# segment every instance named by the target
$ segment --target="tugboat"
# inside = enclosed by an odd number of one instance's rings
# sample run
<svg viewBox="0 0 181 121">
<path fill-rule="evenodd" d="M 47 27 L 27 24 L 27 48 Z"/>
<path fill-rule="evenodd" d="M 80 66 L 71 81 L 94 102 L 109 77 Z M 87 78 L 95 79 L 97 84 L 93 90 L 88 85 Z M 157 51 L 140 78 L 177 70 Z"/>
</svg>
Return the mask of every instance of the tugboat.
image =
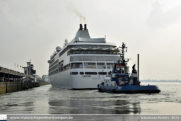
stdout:
<svg viewBox="0 0 181 121">
<path fill-rule="evenodd" d="M 128 63 L 129 59 L 125 60 L 124 56 L 125 48 L 127 53 L 127 48 L 125 44 L 123 42 L 121 49 L 120 59 L 114 65 L 112 72 L 110 71 L 108 75 L 108 77 L 104 78 L 104 82 L 101 82 L 103 83 L 97 85 L 98 89 L 99 92 L 103 92 L 118 93 L 159 93 L 160 91 L 158 87 L 154 85 L 149 85 L 143 86 L 145 85 L 140 85 L 141 82 L 138 80 L 137 75 L 137 71 L 135 68 L 135 63 L 132 68 L 132 72 L 133 73 L 129 74 L 129 68 L 127 65 L 127 61 Z"/>
</svg>

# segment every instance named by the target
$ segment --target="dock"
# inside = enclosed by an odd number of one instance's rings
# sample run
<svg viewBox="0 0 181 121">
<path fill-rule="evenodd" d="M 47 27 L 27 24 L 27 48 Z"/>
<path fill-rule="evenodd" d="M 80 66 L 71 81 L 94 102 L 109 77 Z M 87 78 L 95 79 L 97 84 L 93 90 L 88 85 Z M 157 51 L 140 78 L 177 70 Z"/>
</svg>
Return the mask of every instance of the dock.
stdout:
<svg viewBox="0 0 181 121">
<path fill-rule="evenodd" d="M 4 81 L 2 82 L 9 81 L 13 81 L 11 80 L 15 81 L 21 79 L 23 77 L 25 77 L 25 74 L 20 72 L 5 68 L 1 67 L 0 68 L 0 76 L 1 80 L 0 81 Z"/>
<path fill-rule="evenodd" d="M 32 62 L 27 62 L 27 67 L 23 67 L 24 69 L 24 73 L 9 69 L 5 68 L 0 66 L 0 94 L 8 93 L 13 92 L 25 90 L 49 84 L 51 83 L 41 82 L 35 82 L 35 77 L 36 76 L 32 75 L 36 73 L 36 70 L 33 70 L 33 64 L 30 63 Z"/>
</svg>

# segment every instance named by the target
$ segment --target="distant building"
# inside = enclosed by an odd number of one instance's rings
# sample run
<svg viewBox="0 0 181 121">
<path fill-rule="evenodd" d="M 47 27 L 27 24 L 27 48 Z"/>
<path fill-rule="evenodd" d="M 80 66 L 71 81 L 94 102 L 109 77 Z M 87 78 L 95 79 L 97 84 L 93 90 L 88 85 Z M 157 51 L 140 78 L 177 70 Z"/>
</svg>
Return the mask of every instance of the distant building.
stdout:
<svg viewBox="0 0 181 121">
<path fill-rule="evenodd" d="M 35 79 L 33 75 L 37 74 L 36 73 L 36 70 L 33 69 L 34 65 L 33 67 L 33 63 L 32 65 L 31 62 L 27 62 L 27 67 L 22 67 L 24 68 L 24 72 L 25 76 L 26 76 L 24 80 L 26 81 L 30 80 L 28 81 L 35 81 Z"/>
<path fill-rule="evenodd" d="M 27 62 L 27 67 L 23 67 L 24 69 L 25 76 L 26 75 L 31 75 L 36 74 L 36 70 L 33 69 L 34 65 L 33 67 L 33 63 L 32 65 L 31 62 Z"/>
<path fill-rule="evenodd" d="M 46 82 L 50 82 L 49 77 L 48 75 L 42 75 L 42 80 Z"/>
<path fill-rule="evenodd" d="M 42 78 L 38 75 L 34 75 L 35 79 L 35 82 L 41 82 L 42 80 Z"/>
</svg>

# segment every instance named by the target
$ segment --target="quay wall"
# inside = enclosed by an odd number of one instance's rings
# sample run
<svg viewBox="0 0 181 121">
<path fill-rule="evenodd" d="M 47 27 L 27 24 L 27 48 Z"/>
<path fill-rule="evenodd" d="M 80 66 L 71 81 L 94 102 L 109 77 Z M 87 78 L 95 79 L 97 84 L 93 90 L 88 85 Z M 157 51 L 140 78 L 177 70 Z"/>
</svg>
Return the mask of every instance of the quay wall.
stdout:
<svg viewBox="0 0 181 121">
<path fill-rule="evenodd" d="M 21 83 L 19 82 L 6 82 L 8 83 L 4 82 L 7 84 L 7 89 L 6 93 L 18 91 L 22 90 Z"/>
<path fill-rule="evenodd" d="M 6 93 L 6 82 L 0 82 L 0 94 Z"/>
<path fill-rule="evenodd" d="M 0 94 L 8 93 L 13 92 L 24 90 L 31 88 L 45 85 L 50 84 L 45 82 L 43 82 L 37 83 L 39 82 L 34 83 L 24 82 L 0 82 Z"/>
</svg>

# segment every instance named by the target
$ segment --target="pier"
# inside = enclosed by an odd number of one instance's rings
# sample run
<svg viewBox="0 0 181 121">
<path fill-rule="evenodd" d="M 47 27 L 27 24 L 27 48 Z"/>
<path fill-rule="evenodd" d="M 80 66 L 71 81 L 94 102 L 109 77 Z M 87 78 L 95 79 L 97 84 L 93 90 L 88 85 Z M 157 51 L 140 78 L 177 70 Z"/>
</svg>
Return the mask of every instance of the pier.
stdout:
<svg viewBox="0 0 181 121">
<path fill-rule="evenodd" d="M 27 62 L 27 67 L 23 67 L 24 69 L 24 73 L 23 73 L 9 69 L 2 67 L 0 67 L 0 94 L 8 93 L 13 92 L 29 89 L 36 87 L 37 87 L 49 84 L 50 83 L 42 82 L 37 82 L 35 81 L 35 77 L 36 76 L 32 75 L 36 73 L 36 70 L 33 70 L 33 64 L 30 63 L 32 62 Z"/>
<path fill-rule="evenodd" d="M 25 74 L 20 72 L 5 68 L 1 67 L 0 68 L 0 82 L 10 82 L 19 81 L 19 80 L 23 78 L 21 77 L 25 77 Z"/>
<path fill-rule="evenodd" d="M 31 75 L 26 75 L 23 73 L 9 69 L 1 67 L 0 68 L 0 94 L 12 92 L 19 91 L 31 88 L 40 86 L 38 82 L 32 82 L 28 80 L 26 81 L 24 81 L 25 77 L 33 79 L 31 78 L 35 78 Z"/>
</svg>

